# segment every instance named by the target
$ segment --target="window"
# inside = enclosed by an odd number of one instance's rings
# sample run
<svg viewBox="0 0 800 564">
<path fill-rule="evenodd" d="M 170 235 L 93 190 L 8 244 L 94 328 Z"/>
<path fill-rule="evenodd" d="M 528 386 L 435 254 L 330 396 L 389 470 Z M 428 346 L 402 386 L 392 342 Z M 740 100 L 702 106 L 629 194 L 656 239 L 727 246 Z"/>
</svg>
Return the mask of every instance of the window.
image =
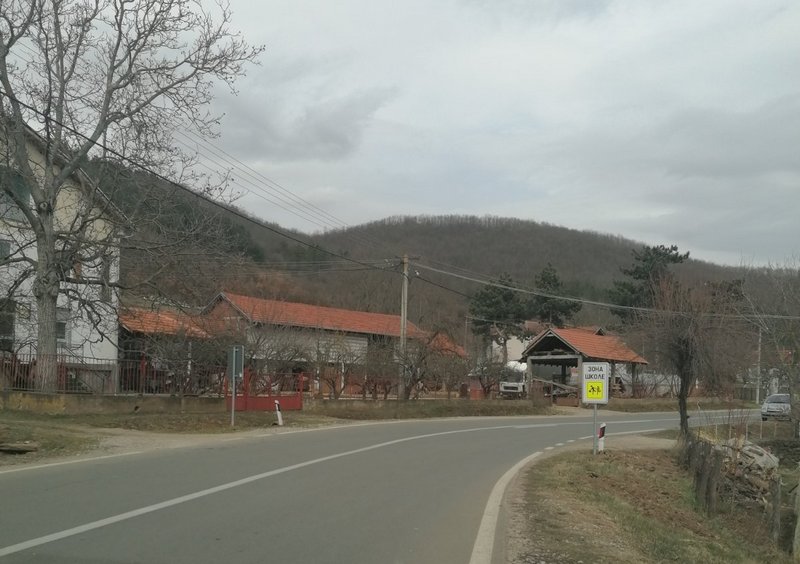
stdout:
<svg viewBox="0 0 800 564">
<path fill-rule="evenodd" d="M 25 182 L 23 177 L 17 172 L 5 166 L 0 166 L 0 218 L 16 220 L 24 220 L 25 216 L 9 194 L 9 192 L 13 193 L 19 200 L 29 201 L 30 197 L 30 188 Z"/>
<path fill-rule="evenodd" d="M 68 308 L 57 308 L 56 315 L 56 335 L 57 345 L 63 347 L 69 346 L 70 342 L 70 332 L 69 328 L 70 320 L 70 313 Z"/>
<path fill-rule="evenodd" d="M 15 317 L 16 305 L 14 301 L 10 299 L 0 299 L 0 350 L 9 352 L 13 351 L 14 341 Z"/>
</svg>

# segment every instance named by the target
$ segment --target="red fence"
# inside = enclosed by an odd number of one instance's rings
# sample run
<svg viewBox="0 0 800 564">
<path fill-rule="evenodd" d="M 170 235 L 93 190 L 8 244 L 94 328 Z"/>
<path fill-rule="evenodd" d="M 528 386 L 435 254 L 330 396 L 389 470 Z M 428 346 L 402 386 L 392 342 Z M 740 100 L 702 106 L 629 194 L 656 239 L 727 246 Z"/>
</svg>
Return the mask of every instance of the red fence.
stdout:
<svg viewBox="0 0 800 564">
<path fill-rule="evenodd" d="M 35 354 L 0 353 L 0 390 L 38 391 L 66 393 L 105 394 L 174 395 L 223 397 L 226 367 L 199 363 L 184 359 L 176 362 L 152 358 L 140 353 L 127 351 L 125 359 L 101 359 L 65 354 L 55 356 L 55 377 L 46 382 L 42 362 Z"/>
<path fill-rule="evenodd" d="M 119 382 L 119 391 L 123 393 L 185 395 L 212 396 L 222 397 L 224 391 L 226 367 L 217 365 L 194 363 L 184 360 L 178 363 L 154 359 L 142 354 L 139 359 L 118 360 Z"/>
<path fill-rule="evenodd" d="M 116 392 L 114 378 L 117 360 L 94 359 L 67 355 L 57 355 L 54 362 L 55 368 L 55 375 L 50 381 L 46 381 L 46 376 L 36 356 L 31 354 L 23 355 L 8 353 L 0 353 L 0 390 L 5 389 L 28 391 L 54 391 L 64 393 L 77 393 L 100 394 Z"/>
<path fill-rule="evenodd" d="M 303 409 L 303 390 L 308 391 L 309 378 L 307 374 L 266 374 L 255 372 L 246 367 L 244 371 L 244 380 L 237 383 L 235 411 L 276 411 L 276 404 L 280 404 L 282 411 L 298 411 Z M 227 377 L 225 383 L 225 406 L 230 410 L 232 401 Z"/>
<path fill-rule="evenodd" d="M 279 403 L 282 411 L 297 410 L 302 410 L 303 404 L 303 390 L 307 388 L 308 376 L 302 373 L 277 375 L 254 372 L 245 367 L 243 381 L 236 383 L 235 411 L 276 411 L 276 402 Z M 227 379 L 225 385 L 226 408 L 230 411 L 232 400 Z"/>
</svg>

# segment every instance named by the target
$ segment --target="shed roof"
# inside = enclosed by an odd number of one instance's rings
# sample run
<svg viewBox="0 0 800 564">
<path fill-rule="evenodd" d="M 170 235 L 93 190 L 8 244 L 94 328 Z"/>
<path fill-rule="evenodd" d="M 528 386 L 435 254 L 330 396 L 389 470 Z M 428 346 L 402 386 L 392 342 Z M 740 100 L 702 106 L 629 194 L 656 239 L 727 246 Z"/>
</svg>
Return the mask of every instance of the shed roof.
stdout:
<svg viewBox="0 0 800 564">
<path fill-rule="evenodd" d="M 648 364 L 645 359 L 626 345 L 619 337 L 605 334 L 602 329 L 594 328 L 548 328 L 535 337 L 531 343 L 522 354 L 524 361 L 528 357 L 546 353 L 556 353 L 561 352 L 581 355 L 588 360 L 629 363 L 636 364 Z"/>
<path fill-rule="evenodd" d="M 161 310 L 157 311 L 142 308 L 128 307 L 119 312 L 119 323 L 129 332 L 151 335 L 184 335 L 191 337 L 205 339 L 210 337 L 208 333 L 198 326 L 191 316 L 178 312 Z"/>
</svg>

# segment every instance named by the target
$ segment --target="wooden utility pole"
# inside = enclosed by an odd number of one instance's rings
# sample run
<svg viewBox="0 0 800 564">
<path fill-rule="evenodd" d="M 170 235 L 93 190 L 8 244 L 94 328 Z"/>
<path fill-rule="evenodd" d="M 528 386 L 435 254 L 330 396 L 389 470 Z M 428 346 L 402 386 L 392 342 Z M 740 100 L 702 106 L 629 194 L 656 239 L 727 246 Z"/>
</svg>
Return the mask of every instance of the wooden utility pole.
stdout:
<svg viewBox="0 0 800 564">
<path fill-rule="evenodd" d="M 757 361 L 757 373 L 756 378 L 757 382 L 756 393 L 756 398 L 755 400 L 757 404 L 760 404 L 761 378 L 761 364 L 762 360 L 761 356 L 762 352 L 762 329 L 759 325 L 758 332 L 758 338 Z"/>
<path fill-rule="evenodd" d="M 398 389 L 398 400 L 403 400 L 405 397 L 406 375 L 406 352 L 407 330 L 408 300 L 409 272 L 409 259 L 407 253 L 402 256 L 403 273 L 401 301 L 400 338 L 400 358 L 401 362 Z"/>
</svg>

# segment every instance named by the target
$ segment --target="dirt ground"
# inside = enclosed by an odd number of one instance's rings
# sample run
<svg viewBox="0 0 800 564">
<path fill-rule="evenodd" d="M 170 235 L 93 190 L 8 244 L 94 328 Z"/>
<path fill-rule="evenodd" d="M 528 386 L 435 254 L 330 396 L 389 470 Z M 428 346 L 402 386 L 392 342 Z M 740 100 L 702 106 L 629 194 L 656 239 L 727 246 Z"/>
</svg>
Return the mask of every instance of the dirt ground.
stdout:
<svg viewBox="0 0 800 564">
<path fill-rule="evenodd" d="M 113 428 L 96 428 L 77 426 L 61 426 L 58 438 L 62 440 L 67 436 L 73 439 L 75 446 L 58 451 L 50 449 L 43 452 L 33 452 L 22 455 L 0 454 L 0 470 L 13 466 L 61 462 L 89 458 L 119 455 L 155 450 L 181 448 L 218 442 L 222 442 L 241 437 L 296 431 L 295 429 L 273 427 L 240 431 L 235 434 L 201 434 L 152 432 Z"/>
<path fill-rule="evenodd" d="M 674 440 L 650 435 L 628 435 L 606 438 L 606 452 L 597 456 L 591 456 L 591 443 L 586 441 L 570 448 L 551 451 L 524 470 L 511 485 L 505 499 L 507 535 L 503 561 L 512 564 L 681 562 L 692 563 L 770 562 L 774 564 L 792 561 L 788 553 L 770 541 L 767 522 L 762 511 L 725 503 L 717 514 L 708 515 L 698 509 L 693 497 L 690 478 L 677 463 Z"/>
<path fill-rule="evenodd" d="M 542 456 L 538 458 L 511 483 L 505 497 L 506 524 L 505 561 L 511 564 L 548 564 L 552 562 L 569 561 L 550 551 L 547 547 L 537 542 L 537 535 L 530 529 L 531 515 L 537 511 L 529 505 L 526 491 L 529 474 L 542 461 L 568 451 L 592 451 L 592 441 L 575 442 L 564 448 L 548 451 Z M 669 451 L 675 448 L 676 441 L 651 435 L 633 435 L 610 436 L 605 439 L 605 452 L 641 450 L 660 450 Z M 553 506 L 560 506 L 556 511 L 565 518 L 575 519 L 578 514 L 575 508 L 570 508 L 565 504 L 552 499 Z"/>
</svg>

